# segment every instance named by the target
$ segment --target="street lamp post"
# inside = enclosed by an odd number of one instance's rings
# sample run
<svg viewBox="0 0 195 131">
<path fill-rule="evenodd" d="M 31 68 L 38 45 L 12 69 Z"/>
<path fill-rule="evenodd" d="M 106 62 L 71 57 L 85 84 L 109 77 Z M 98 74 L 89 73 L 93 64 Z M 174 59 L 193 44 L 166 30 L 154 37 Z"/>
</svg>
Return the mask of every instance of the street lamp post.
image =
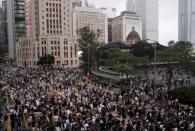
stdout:
<svg viewBox="0 0 195 131">
<path fill-rule="evenodd" d="M 87 75 L 89 78 L 90 68 L 89 70 L 90 66 L 90 64 L 89 66 L 90 62 L 90 58 L 89 54 L 90 52 L 89 47 L 89 43 L 87 43 L 88 56 L 88 71 Z"/>
<path fill-rule="evenodd" d="M 154 43 L 154 62 L 155 66 L 154 70 L 155 68 L 154 81 L 156 85 L 156 78 L 157 74 L 156 69 L 156 60 L 157 62 L 156 57 L 156 51 L 157 53 L 156 49 L 158 41 L 149 39 L 146 39 L 146 41 L 153 41 Z"/>
</svg>

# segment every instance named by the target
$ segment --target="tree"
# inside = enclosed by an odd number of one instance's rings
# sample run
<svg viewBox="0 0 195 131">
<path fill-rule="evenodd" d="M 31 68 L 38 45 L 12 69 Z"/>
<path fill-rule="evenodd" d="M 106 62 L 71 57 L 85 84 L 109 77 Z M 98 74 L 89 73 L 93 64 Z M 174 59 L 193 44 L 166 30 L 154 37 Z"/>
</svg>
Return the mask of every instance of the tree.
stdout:
<svg viewBox="0 0 195 131">
<path fill-rule="evenodd" d="M 53 65 L 55 61 L 54 56 L 53 56 L 49 54 L 47 55 L 43 55 L 45 56 L 40 57 L 37 63 L 37 65 L 48 66 L 52 66 L 52 63 Z"/>
<path fill-rule="evenodd" d="M 131 51 L 130 51 L 134 56 L 141 57 L 145 57 L 149 59 L 151 61 L 154 56 L 154 49 L 152 45 L 148 43 L 146 42 L 148 41 L 140 41 L 135 44 L 131 46 Z"/>
<path fill-rule="evenodd" d="M 99 59 L 101 66 L 105 66 L 112 70 L 116 71 L 120 73 L 128 75 L 136 72 L 140 65 L 147 63 L 147 59 L 138 57 L 136 57 L 132 55 L 128 52 L 124 52 L 122 51 L 118 48 L 114 48 L 112 49 L 101 49 Z"/>
<path fill-rule="evenodd" d="M 172 46 L 175 45 L 175 41 L 173 40 L 172 40 L 168 42 L 168 46 Z"/>
<path fill-rule="evenodd" d="M 80 65 L 82 69 L 83 69 L 86 74 L 91 72 L 91 70 L 93 67 L 94 69 L 97 64 L 96 65 L 97 52 L 97 48 L 99 45 L 98 41 L 97 43 L 97 39 L 99 36 L 99 30 L 97 30 L 97 33 L 96 33 L 92 31 L 90 31 L 89 27 L 85 27 L 81 29 L 80 28 L 79 34 L 80 32 L 80 39 L 78 39 L 80 51 L 81 50 L 82 52 L 80 60 L 81 58 L 81 65 Z"/>
<path fill-rule="evenodd" d="M 192 65 L 191 62 L 191 58 L 189 54 L 192 49 L 192 44 L 188 42 L 181 41 L 174 43 L 173 44 L 173 40 L 171 43 L 170 41 L 168 48 L 162 49 L 164 50 L 157 51 L 157 61 L 160 62 L 168 62 L 166 66 L 167 68 L 166 72 L 168 84 L 168 85 L 170 89 L 172 79 L 173 77 L 173 71 L 175 68 L 174 64 L 172 63 L 178 63 L 178 64 L 177 68 L 179 69 L 190 70 Z"/>
<path fill-rule="evenodd" d="M 175 43 L 169 44 L 168 48 L 166 48 L 157 52 L 157 57 L 158 61 L 163 62 L 177 62 L 181 64 L 179 65 L 185 68 L 188 68 L 189 64 L 191 60 L 191 56 L 188 54 L 191 52 L 192 48 L 192 44 L 188 42 L 180 41 Z"/>
<path fill-rule="evenodd" d="M 164 47 L 166 46 L 161 45 L 158 43 L 153 43 L 151 44 L 146 41 L 138 41 L 137 43 L 131 46 L 130 53 L 137 57 L 144 57 L 148 59 L 150 61 L 152 61 L 154 57 L 155 53 L 155 45 L 156 47 L 157 52 L 159 50 L 161 50 L 167 47 Z"/>
</svg>

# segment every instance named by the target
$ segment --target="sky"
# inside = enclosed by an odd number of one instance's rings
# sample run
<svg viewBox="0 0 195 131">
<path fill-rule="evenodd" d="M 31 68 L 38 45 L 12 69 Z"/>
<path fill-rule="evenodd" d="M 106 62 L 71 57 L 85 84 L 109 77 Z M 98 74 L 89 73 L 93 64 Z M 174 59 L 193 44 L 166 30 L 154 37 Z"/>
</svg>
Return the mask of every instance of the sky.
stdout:
<svg viewBox="0 0 195 131">
<path fill-rule="evenodd" d="M 173 40 L 177 41 L 178 39 L 178 0 L 159 0 L 159 42 L 164 45 L 167 45 L 167 42 L 171 41 L 169 40 Z M 94 3 L 96 7 L 113 7 L 117 9 L 117 15 L 121 14 L 119 13 L 125 10 L 126 6 L 126 0 L 89 0 L 90 3 Z"/>
<path fill-rule="evenodd" d="M 169 40 L 173 40 L 177 41 L 178 39 L 178 0 L 159 0 L 159 42 L 164 45 L 167 45 L 167 42 L 171 41 Z M 126 0 L 88 0 L 89 2 L 94 4 L 97 8 L 104 7 L 113 7 L 117 9 L 117 15 L 121 14 L 119 13 L 125 10 L 126 6 Z M 0 0 L 0 4 L 1 2 L 3 0 Z"/>
</svg>

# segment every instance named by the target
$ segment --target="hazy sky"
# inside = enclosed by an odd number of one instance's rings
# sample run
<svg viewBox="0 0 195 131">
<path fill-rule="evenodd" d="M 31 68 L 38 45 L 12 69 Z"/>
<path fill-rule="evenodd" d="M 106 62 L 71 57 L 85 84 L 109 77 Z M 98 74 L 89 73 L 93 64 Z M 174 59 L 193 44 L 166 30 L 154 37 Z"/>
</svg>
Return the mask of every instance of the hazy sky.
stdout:
<svg viewBox="0 0 195 131">
<path fill-rule="evenodd" d="M 173 40 L 178 40 L 178 0 L 159 0 L 159 42 L 165 45 L 166 45 L 168 41 Z M 91 3 L 94 3 L 96 7 L 115 7 L 117 10 L 117 15 L 121 14 L 119 13 L 125 10 L 126 2 L 126 0 L 87 0 Z M 0 4 L 1 2 L 3 0 L 0 0 Z"/>
<path fill-rule="evenodd" d="M 166 45 L 168 41 L 173 40 L 178 40 L 178 0 L 159 0 L 159 42 L 165 45 Z M 89 0 L 90 3 L 94 3 L 96 6 L 97 7 L 114 7 L 117 9 L 117 13 L 119 16 L 120 12 L 121 12 L 125 10 L 126 6 L 126 0 Z"/>
</svg>

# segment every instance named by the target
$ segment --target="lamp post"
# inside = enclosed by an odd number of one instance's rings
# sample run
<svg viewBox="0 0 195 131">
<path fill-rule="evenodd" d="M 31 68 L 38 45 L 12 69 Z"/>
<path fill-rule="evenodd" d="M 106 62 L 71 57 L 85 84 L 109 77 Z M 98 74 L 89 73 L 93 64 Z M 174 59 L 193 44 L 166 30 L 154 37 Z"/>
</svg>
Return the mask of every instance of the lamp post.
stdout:
<svg viewBox="0 0 195 131">
<path fill-rule="evenodd" d="M 89 71 L 90 65 L 89 66 L 90 61 L 89 58 L 90 60 L 89 52 L 90 54 L 89 47 L 89 43 L 87 43 L 87 55 L 88 57 L 87 59 L 88 63 L 87 61 L 88 68 L 87 75 L 89 78 L 90 69 Z"/>
<path fill-rule="evenodd" d="M 146 41 L 150 41 L 154 42 L 154 62 L 155 66 L 154 70 L 155 68 L 154 81 L 156 85 L 156 78 L 157 74 L 156 69 L 156 51 L 157 53 L 156 48 L 158 41 L 149 39 L 146 39 Z"/>
</svg>

